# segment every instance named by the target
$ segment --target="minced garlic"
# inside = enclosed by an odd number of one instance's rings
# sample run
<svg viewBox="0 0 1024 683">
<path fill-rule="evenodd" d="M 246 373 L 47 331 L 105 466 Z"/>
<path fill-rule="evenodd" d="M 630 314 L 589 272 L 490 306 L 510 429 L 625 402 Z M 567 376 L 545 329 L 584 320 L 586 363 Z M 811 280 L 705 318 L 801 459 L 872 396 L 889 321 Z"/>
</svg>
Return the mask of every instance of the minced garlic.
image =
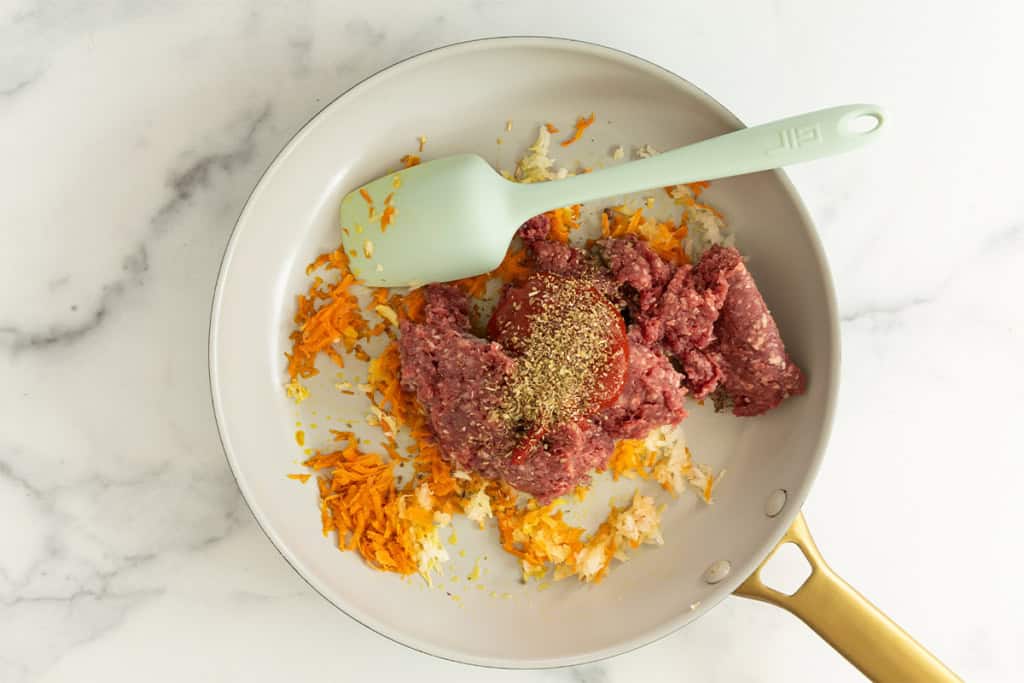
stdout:
<svg viewBox="0 0 1024 683">
<path fill-rule="evenodd" d="M 635 155 L 637 159 L 644 159 L 652 157 L 660 153 L 659 151 L 649 144 L 643 144 L 636 149 Z"/>
<path fill-rule="evenodd" d="M 398 320 L 397 313 L 390 306 L 382 304 L 383 305 L 377 305 L 374 310 L 383 318 L 393 325 L 398 326 Z"/>
<path fill-rule="evenodd" d="M 485 519 L 493 517 L 493 513 L 490 502 L 490 498 L 486 492 L 485 488 L 481 487 L 474 495 L 470 497 L 465 506 L 464 510 L 466 517 L 472 521 L 477 522 L 481 529 L 485 524 Z"/>
<path fill-rule="evenodd" d="M 295 379 L 285 385 L 285 388 L 287 396 L 293 399 L 297 404 L 302 402 L 309 397 L 309 390 Z"/>
</svg>

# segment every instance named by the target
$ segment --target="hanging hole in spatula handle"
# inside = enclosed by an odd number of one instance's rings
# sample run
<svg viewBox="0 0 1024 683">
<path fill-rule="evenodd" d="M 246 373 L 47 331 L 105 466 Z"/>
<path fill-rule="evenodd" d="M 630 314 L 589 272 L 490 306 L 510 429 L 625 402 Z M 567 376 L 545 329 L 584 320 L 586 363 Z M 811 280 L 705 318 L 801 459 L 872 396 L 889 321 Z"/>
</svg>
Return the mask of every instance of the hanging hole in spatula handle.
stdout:
<svg viewBox="0 0 1024 683">
<path fill-rule="evenodd" d="M 840 132 L 849 135 L 865 135 L 878 132 L 884 124 L 886 116 L 884 111 L 877 107 L 867 105 L 863 111 L 854 111 L 843 118 L 840 122 Z"/>
</svg>

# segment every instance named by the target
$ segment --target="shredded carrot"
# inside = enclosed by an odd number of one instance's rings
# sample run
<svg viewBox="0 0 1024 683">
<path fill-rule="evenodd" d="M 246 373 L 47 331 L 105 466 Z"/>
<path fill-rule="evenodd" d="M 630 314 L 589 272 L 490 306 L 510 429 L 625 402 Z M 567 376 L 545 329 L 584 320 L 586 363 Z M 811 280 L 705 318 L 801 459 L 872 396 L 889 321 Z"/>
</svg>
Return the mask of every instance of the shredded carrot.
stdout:
<svg viewBox="0 0 1024 683">
<path fill-rule="evenodd" d="M 485 297 L 487 286 L 491 279 L 491 272 L 479 275 L 460 279 L 452 282 L 462 289 L 471 297 L 479 299 Z"/>
<path fill-rule="evenodd" d="M 510 247 L 500 265 L 494 270 L 480 275 L 458 280 L 453 283 L 463 289 L 469 296 L 480 299 L 485 296 L 488 284 L 491 280 L 495 279 L 502 283 L 508 283 L 522 280 L 529 276 L 533 271 L 527 264 L 528 256 L 524 250 Z"/>
<path fill-rule="evenodd" d="M 365 188 L 360 188 L 359 193 L 362 197 L 368 204 L 372 204 L 373 202 L 372 198 L 368 192 Z"/>
<path fill-rule="evenodd" d="M 353 441 L 355 438 L 355 434 L 351 431 L 345 431 L 330 429 L 333 436 L 333 441 Z"/>
<path fill-rule="evenodd" d="M 381 444 L 392 460 L 399 462 L 406 462 L 408 459 L 400 453 L 393 438 L 388 441 Z"/>
<path fill-rule="evenodd" d="M 319 373 L 314 364 L 318 353 L 324 353 L 338 365 L 344 368 L 344 359 L 332 346 L 339 343 L 347 352 L 353 352 L 359 340 L 371 337 L 371 331 L 367 322 L 361 314 L 357 299 L 351 288 L 357 281 L 348 270 L 348 261 L 341 249 L 319 256 L 310 267 L 341 271 L 342 276 L 336 284 L 326 284 L 321 277 L 315 277 L 307 293 L 297 297 L 297 308 L 294 318 L 296 329 L 291 333 L 292 351 L 286 354 L 289 377 L 293 380 L 297 377 L 307 378 Z"/>
<path fill-rule="evenodd" d="M 686 184 L 689 189 L 693 192 L 694 197 L 699 197 L 702 192 L 710 186 L 710 181 L 699 181 L 695 182 Z"/>
<path fill-rule="evenodd" d="M 594 123 L 595 119 L 594 113 L 591 113 L 589 117 L 585 118 L 581 116 L 577 118 L 573 134 L 568 138 L 560 143 L 561 146 L 566 147 L 579 140 L 586 129 Z"/>
<path fill-rule="evenodd" d="M 395 211 L 394 205 L 387 204 L 380 218 L 381 231 L 386 232 L 387 227 L 391 224 Z"/>
<path fill-rule="evenodd" d="M 329 470 L 318 479 L 321 501 L 322 529 L 325 536 L 333 531 L 337 533 L 337 542 L 340 549 L 357 551 L 370 566 L 380 570 L 408 574 L 417 571 L 416 552 L 408 527 L 400 512 L 400 497 L 396 489 L 392 463 L 384 462 L 379 455 L 360 452 L 355 439 L 351 438 L 343 449 L 327 453 L 317 452 L 304 463 L 313 470 Z"/>
<path fill-rule="evenodd" d="M 460 511 L 463 503 L 464 484 L 454 477 L 450 463 L 444 458 L 421 408 L 413 395 L 403 389 L 399 377 L 400 361 L 397 341 L 392 341 L 379 356 L 371 360 L 368 372 L 368 381 L 372 389 L 372 399 L 375 405 L 392 419 L 396 425 L 408 428 L 413 442 L 410 451 L 413 455 L 413 468 L 419 479 L 428 483 L 437 508 L 444 512 Z M 485 483 L 474 474 L 468 481 L 477 489 Z"/>
<path fill-rule="evenodd" d="M 649 479 L 652 477 L 651 470 L 656 458 L 656 453 L 646 448 L 645 441 L 639 440 L 624 439 L 616 442 L 612 455 L 609 459 L 608 466 L 612 473 L 613 479 L 617 480 L 621 477 Z"/>
<path fill-rule="evenodd" d="M 375 398 L 375 404 L 394 417 L 398 425 L 407 425 L 416 420 L 419 410 L 413 396 L 403 389 L 399 380 L 400 357 L 397 342 L 390 342 L 380 355 L 370 361 L 368 372 L 368 383 Z"/>
<path fill-rule="evenodd" d="M 422 289 L 417 289 L 410 292 L 401 298 L 400 307 L 391 306 L 399 311 L 400 315 L 413 322 L 422 322 L 423 318 L 424 294 Z"/>
<path fill-rule="evenodd" d="M 681 265 L 689 262 L 683 247 L 683 241 L 688 231 L 686 224 L 677 226 L 671 221 L 655 221 L 645 217 L 642 208 L 628 214 L 623 206 L 606 209 L 601 216 L 602 235 L 606 237 L 622 237 L 628 234 L 636 235 L 647 242 L 650 247 L 663 258 L 677 265 Z"/>
<path fill-rule="evenodd" d="M 516 282 L 524 280 L 532 274 L 533 269 L 528 266 L 528 253 L 523 249 L 510 249 L 500 265 L 494 272 L 494 276 L 502 283 L 507 283 Z"/>
<path fill-rule="evenodd" d="M 421 163 L 421 160 L 419 156 L 410 154 L 406 154 L 408 155 L 403 156 L 400 161 L 405 168 L 410 168 L 417 165 Z"/>
<path fill-rule="evenodd" d="M 344 256 L 343 252 L 339 251 L 322 253 L 312 262 L 306 267 L 306 276 L 311 275 L 314 271 L 319 269 L 328 263 L 332 263 L 336 260 L 340 263 L 336 269 L 341 270 L 342 266 L 347 268 L 347 260 Z"/>
<path fill-rule="evenodd" d="M 437 510 L 450 513 L 461 511 L 466 491 L 462 482 L 454 477 L 449 463 L 443 458 L 415 397 L 403 389 L 399 378 L 400 363 L 397 343 L 393 339 L 381 354 L 372 360 L 356 342 L 344 346 L 346 352 L 368 360 L 368 393 L 379 414 L 388 442 L 382 445 L 388 457 L 362 452 L 353 431 L 331 430 L 335 442 L 344 444 L 341 449 L 325 453 L 318 451 L 303 464 L 322 473 L 318 480 L 321 503 L 321 518 L 324 535 L 336 532 L 339 549 L 357 551 L 370 566 L 380 570 L 408 574 L 419 571 L 417 539 L 435 532 L 432 513 L 412 501 L 415 485 L 427 483 Z M 297 373 L 316 371 L 311 364 L 318 350 L 341 359 L 329 340 L 324 348 L 309 339 L 315 321 L 325 326 L 336 322 L 341 315 L 348 324 L 343 329 L 341 342 L 367 337 L 367 325 L 359 314 L 359 305 L 348 289 L 355 281 L 347 272 L 337 286 L 324 286 L 321 278 L 315 278 L 308 297 L 300 297 L 295 344 L 290 359 Z M 392 464 L 405 460 L 394 441 L 393 428 L 408 427 L 413 438 L 413 469 L 417 476 L 398 491 Z M 406 317 L 422 316 L 422 292 L 418 289 L 402 297 L 385 289 L 371 290 L 369 307 L 393 304 Z M 346 266 L 334 253 L 317 258 L 313 268 Z M 477 489 L 488 485 L 475 475 L 468 480 Z M 316 301 L 329 301 L 317 310 Z"/>
<path fill-rule="evenodd" d="M 547 572 L 548 564 L 561 564 L 567 561 L 574 562 L 576 553 L 584 546 L 581 540 L 585 530 L 565 523 L 561 511 L 556 509 L 561 504 L 557 501 L 545 506 L 528 504 L 523 510 L 514 506 L 502 507 L 495 511 L 502 545 L 506 551 L 521 559 L 526 576 L 540 576 Z"/>
<path fill-rule="evenodd" d="M 677 190 L 678 186 L 668 186 L 664 188 L 665 192 L 679 203 L 689 206 L 693 206 L 698 205 L 695 200 L 711 185 L 711 181 L 696 181 L 696 182 L 682 184 L 690 191 L 688 195 Z M 718 212 L 712 207 L 701 204 L 701 206 L 713 211 L 717 214 Z"/>
<path fill-rule="evenodd" d="M 376 306 L 388 304 L 388 290 L 385 288 L 375 288 L 371 290 L 370 300 L 366 307 L 366 310 L 372 310 L 376 308 Z"/>
<path fill-rule="evenodd" d="M 564 243 L 568 243 L 569 233 L 579 228 L 579 220 L 581 205 L 576 204 L 569 207 L 563 207 L 546 213 L 549 220 L 549 231 L 548 238 L 552 240 Z"/>
<path fill-rule="evenodd" d="M 560 130 L 551 123 L 549 122 L 545 124 L 546 131 L 550 134 L 556 134 Z"/>
<path fill-rule="evenodd" d="M 312 475 L 305 473 L 297 473 L 293 474 L 289 474 L 286 476 L 290 479 L 296 480 L 302 483 L 306 483 L 310 479 Z"/>
</svg>

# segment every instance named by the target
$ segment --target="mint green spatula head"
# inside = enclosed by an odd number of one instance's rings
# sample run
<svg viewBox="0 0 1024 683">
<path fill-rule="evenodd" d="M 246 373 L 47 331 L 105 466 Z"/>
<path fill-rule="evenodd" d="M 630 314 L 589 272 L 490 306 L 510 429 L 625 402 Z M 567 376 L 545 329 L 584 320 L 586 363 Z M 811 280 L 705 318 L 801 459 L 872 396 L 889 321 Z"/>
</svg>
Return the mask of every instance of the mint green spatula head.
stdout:
<svg viewBox="0 0 1024 683">
<path fill-rule="evenodd" d="M 505 179 L 479 156 L 467 154 L 432 161 L 379 178 L 346 195 L 341 204 L 342 243 L 349 254 L 353 274 L 369 286 L 410 286 L 477 275 L 498 267 L 518 227 L 530 217 L 561 206 L 670 185 L 735 176 L 822 158 L 855 149 L 877 138 L 885 122 L 885 114 L 879 106 L 861 104 L 831 108 L 738 131 L 608 169 L 544 183 L 518 184 Z"/>
</svg>

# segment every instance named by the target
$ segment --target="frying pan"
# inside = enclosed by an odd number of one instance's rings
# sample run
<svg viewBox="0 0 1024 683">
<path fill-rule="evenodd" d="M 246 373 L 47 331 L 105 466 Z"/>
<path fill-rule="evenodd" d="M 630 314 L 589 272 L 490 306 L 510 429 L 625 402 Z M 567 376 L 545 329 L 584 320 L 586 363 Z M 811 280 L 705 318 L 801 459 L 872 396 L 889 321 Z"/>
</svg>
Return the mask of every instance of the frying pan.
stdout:
<svg viewBox="0 0 1024 683">
<path fill-rule="evenodd" d="M 579 143 L 552 152 L 566 167 L 609 164 L 612 146 L 672 148 L 741 128 L 743 124 L 718 102 L 682 78 L 639 58 L 597 45 L 552 38 L 501 38 L 451 45 L 401 62 L 360 83 L 326 107 L 293 138 L 264 174 L 245 206 L 224 255 L 211 313 L 210 367 L 214 409 L 228 462 L 257 521 L 284 557 L 311 586 L 353 618 L 381 634 L 423 652 L 458 661 L 496 667 L 529 668 L 579 664 L 625 652 L 665 636 L 692 621 L 732 593 L 777 605 L 796 614 L 873 680 L 957 680 L 956 676 L 836 576 L 819 554 L 799 512 L 823 456 L 835 403 L 839 361 L 838 321 L 829 270 L 810 218 L 784 172 L 766 172 L 715 182 L 704 196 L 724 213 L 794 357 L 808 375 L 808 391 L 765 416 L 743 420 L 695 405 L 683 426 L 696 459 L 728 472 L 710 506 L 689 495 L 671 503 L 663 515 L 664 547 L 639 551 L 596 586 L 563 581 L 550 585 L 522 584 L 515 559 L 500 551 L 494 530 L 480 531 L 457 521 L 448 569 L 434 584 L 374 571 L 321 535 L 315 487 L 285 478 L 300 468 L 304 448 L 326 445 L 330 428 L 361 418 L 368 406 L 333 390 L 336 368 L 328 367 L 308 384 L 313 396 L 296 407 L 281 390 L 295 294 L 307 286 L 304 265 L 339 242 L 336 220 L 339 200 L 351 187 L 396 168 L 402 155 L 417 151 L 417 137 L 426 136 L 425 158 L 475 151 L 500 168 L 510 168 L 546 120 L 569 127 L 578 115 L 596 112 L 596 121 Z M 787 597 L 759 580 L 762 565 L 787 541 L 799 546 L 813 570 L 798 591 Z M 609 496 L 628 495 L 636 483 L 599 480 L 573 519 L 587 525 L 603 516 Z M 360 381 L 360 367 L 348 367 L 347 380 Z M 467 578 L 480 566 L 476 586 Z"/>
</svg>

